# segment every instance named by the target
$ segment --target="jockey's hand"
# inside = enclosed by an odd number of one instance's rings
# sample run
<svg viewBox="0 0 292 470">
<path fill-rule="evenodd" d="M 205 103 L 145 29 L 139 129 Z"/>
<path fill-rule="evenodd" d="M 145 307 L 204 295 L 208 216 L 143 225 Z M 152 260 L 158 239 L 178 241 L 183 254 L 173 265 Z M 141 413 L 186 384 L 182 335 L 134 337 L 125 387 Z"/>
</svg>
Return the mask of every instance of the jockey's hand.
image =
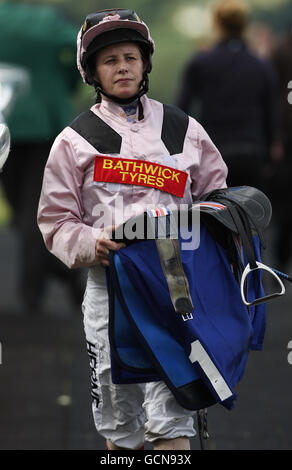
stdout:
<svg viewBox="0 0 292 470">
<path fill-rule="evenodd" d="M 111 226 L 104 229 L 104 230 L 98 240 L 96 240 L 95 252 L 96 254 L 96 259 L 102 266 L 107 267 L 109 266 L 109 251 L 117 251 L 121 248 L 127 246 L 123 243 L 118 243 L 110 240 L 110 236 L 115 227 Z"/>
</svg>

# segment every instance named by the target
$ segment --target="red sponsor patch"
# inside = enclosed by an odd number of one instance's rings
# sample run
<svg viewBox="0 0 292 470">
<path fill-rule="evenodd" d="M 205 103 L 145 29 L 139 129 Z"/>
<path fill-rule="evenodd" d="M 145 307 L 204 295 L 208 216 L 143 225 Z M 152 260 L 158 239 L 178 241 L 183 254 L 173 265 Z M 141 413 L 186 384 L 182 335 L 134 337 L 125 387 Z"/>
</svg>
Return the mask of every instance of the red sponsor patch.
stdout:
<svg viewBox="0 0 292 470">
<path fill-rule="evenodd" d="M 155 188 L 169 193 L 179 197 L 183 197 L 187 179 L 188 173 L 166 166 L 155 163 L 142 160 L 128 159 L 100 155 L 95 157 L 94 181 L 99 182 L 121 183 L 125 184 L 145 186 Z"/>
</svg>

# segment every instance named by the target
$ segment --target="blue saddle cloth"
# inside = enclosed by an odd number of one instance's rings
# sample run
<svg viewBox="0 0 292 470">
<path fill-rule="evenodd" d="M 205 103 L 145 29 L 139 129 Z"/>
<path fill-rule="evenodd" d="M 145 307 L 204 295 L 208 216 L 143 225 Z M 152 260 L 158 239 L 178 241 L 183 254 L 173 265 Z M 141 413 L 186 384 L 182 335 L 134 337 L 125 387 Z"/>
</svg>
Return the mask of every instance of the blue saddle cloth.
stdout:
<svg viewBox="0 0 292 470">
<path fill-rule="evenodd" d="M 192 314 L 193 318 L 186 321 L 174 309 L 157 250 L 155 240 L 142 240 L 130 245 L 110 255 L 110 266 L 107 270 L 107 279 L 110 315 L 109 324 L 109 336 L 111 348 L 112 377 L 113 383 L 138 383 L 161 380 L 165 381 L 179 403 L 186 409 L 197 410 L 219 403 L 228 409 L 233 408 L 236 395 L 234 388 L 243 376 L 250 349 L 262 349 L 266 323 L 266 312 L 264 303 L 247 308 L 242 301 L 239 286 L 234 276 L 224 248 L 213 238 L 205 226 L 201 223 L 199 247 L 193 250 L 181 250 L 182 264 L 189 283 L 194 308 Z M 249 299 L 257 298 L 264 295 L 260 272 L 256 271 L 248 280 Z M 260 246 L 258 238 L 254 237 L 255 252 L 260 262 Z M 183 240 L 179 234 L 180 247 Z"/>
</svg>

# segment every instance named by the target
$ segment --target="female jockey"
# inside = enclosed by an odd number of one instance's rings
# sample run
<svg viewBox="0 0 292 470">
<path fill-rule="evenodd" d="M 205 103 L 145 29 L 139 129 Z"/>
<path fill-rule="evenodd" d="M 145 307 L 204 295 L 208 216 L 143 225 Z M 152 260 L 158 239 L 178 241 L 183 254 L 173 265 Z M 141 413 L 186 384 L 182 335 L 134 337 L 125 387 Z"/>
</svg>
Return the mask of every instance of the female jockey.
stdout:
<svg viewBox="0 0 292 470">
<path fill-rule="evenodd" d="M 149 208 L 192 203 L 205 193 L 225 186 L 227 169 L 217 149 L 199 123 L 174 107 L 166 107 L 159 102 L 147 97 L 149 75 L 155 46 L 148 28 L 132 10 L 112 9 L 88 15 L 78 35 L 77 46 L 77 64 L 84 82 L 96 89 L 97 102 L 58 135 L 52 147 L 45 170 L 38 212 L 38 223 L 47 248 L 70 268 L 89 267 L 89 272 L 86 290 L 82 307 L 87 345 L 90 361 L 94 420 L 97 430 L 106 440 L 108 450 L 141 449 L 145 440 L 153 444 L 155 450 L 178 449 L 190 449 L 189 438 L 195 435 L 194 424 L 194 412 L 181 408 L 163 381 L 144 384 L 113 384 L 111 380 L 110 351 L 108 335 L 108 298 L 105 269 L 109 264 L 109 252 L 119 250 L 123 244 L 112 241 L 110 236 L 111 228 Z M 170 131 L 172 122 L 178 122 L 175 133 Z"/>
</svg>

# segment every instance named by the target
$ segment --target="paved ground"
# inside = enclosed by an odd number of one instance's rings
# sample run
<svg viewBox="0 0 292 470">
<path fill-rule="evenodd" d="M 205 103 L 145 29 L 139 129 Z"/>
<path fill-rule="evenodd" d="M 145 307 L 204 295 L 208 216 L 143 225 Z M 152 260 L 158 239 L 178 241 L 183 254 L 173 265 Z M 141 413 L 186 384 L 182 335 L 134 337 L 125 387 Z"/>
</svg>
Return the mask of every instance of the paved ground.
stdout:
<svg viewBox="0 0 292 470">
<path fill-rule="evenodd" d="M 0 388 L 0 449 L 26 449 L 43 450 L 63 449 L 98 450 L 104 448 L 104 442 L 95 431 L 92 418 L 89 391 L 89 373 L 85 348 L 81 314 L 72 309 L 67 293 L 62 285 L 52 281 L 44 300 L 44 313 L 40 316 L 24 316 L 14 288 L 17 271 L 17 235 L 9 229 L 1 229 L 0 234 L 0 339 L 1 343 Z M 210 408 L 208 414 L 211 437 L 207 447 L 212 450 L 273 449 L 279 450 L 292 449 L 291 425 L 292 413 L 292 366 L 288 362 L 288 343 L 292 338 L 292 286 L 288 284 L 286 297 L 270 302 L 268 309 L 268 323 L 264 351 L 251 354 L 243 381 L 238 388 L 238 400 L 234 410 L 228 411 L 219 406 Z M 198 439 L 192 439 L 192 449 L 199 449 Z"/>
</svg>

